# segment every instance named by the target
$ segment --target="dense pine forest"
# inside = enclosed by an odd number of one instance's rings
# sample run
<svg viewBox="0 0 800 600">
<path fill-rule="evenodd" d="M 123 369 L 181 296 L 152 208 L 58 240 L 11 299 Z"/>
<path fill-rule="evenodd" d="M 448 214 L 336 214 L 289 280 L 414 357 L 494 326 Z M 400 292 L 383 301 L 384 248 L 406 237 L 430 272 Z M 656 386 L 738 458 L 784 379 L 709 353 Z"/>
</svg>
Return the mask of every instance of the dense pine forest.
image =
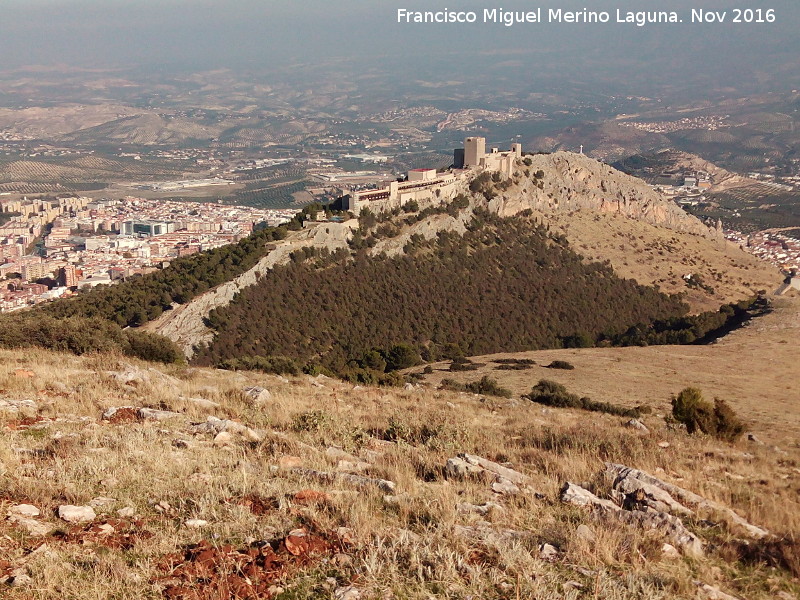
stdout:
<svg viewBox="0 0 800 600">
<path fill-rule="evenodd" d="M 729 304 L 716 311 L 688 317 L 680 299 L 617 277 L 608 264 L 584 264 L 561 237 L 551 235 L 527 215 L 504 219 L 476 210 L 468 234 L 442 233 L 432 242 L 414 234 L 404 247 L 404 255 L 392 258 L 368 255 L 379 239 L 398 236 L 404 228 L 439 213 L 456 215 L 469 206 L 469 198 L 459 197 L 449 204 L 420 211 L 415 205 L 377 216 L 365 211 L 348 250 L 330 252 L 307 246 L 293 253 L 290 262 L 264 274 L 257 285 L 246 289 L 230 304 L 209 314 L 208 324 L 218 333 L 210 346 L 196 349 L 196 364 L 289 373 L 325 371 L 348 379 L 368 383 L 396 384 L 403 380 L 396 371 L 427 360 L 555 347 L 706 343 L 770 308 L 762 301 Z M 310 205 L 285 226 L 261 229 L 236 244 L 177 260 L 165 269 L 27 311 L 0 316 L 0 348 L 35 346 L 84 353 L 110 350 L 149 360 L 172 362 L 185 360 L 181 351 L 171 340 L 135 328 L 253 267 L 288 231 L 302 228 L 304 220 L 329 207 Z"/>
<path fill-rule="evenodd" d="M 476 355 L 495 352 L 558 347 L 580 339 L 598 340 L 606 336 L 623 335 L 632 325 L 681 316 L 688 309 L 680 300 L 616 276 L 607 264 L 586 264 L 561 240 L 550 236 L 530 218 L 499 219 L 486 213 L 477 215 L 468 234 L 442 233 L 433 242 L 415 238 L 401 257 L 369 257 L 365 250 L 332 254 L 309 251 L 295 254 L 292 261 L 265 274 L 256 285 L 246 289 L 228 306 L 211 312 L 208 323 L 218 334 L 210 346 L 199 348 L 194 360 L 199 365 L 254 366 L 260 361 L 269 366 L 277 355 L 302 365 L 317 364 L 343 376 L 363 377 L 365 371 L 391 370 L 391 354 L 405 348 L 404 364 L 416 353 L 427 361 L 449 354 Z"/>
<path fill-rule="evenodd" d="M 82 293 L 77 297 L 56 301 L 33 309 L 57 318 L 75 317 L 92 318 L 96 317 L 111 321 L 122 327 L 137 327 L 157 318 L 176 304 L 185 304 L 208 290 L 233 279 L 255 266 L 258 261 L 269 253 L 272 242 L 285 239 L 289 231 L 302 229 L 304 220 L 327 208 L 319 204 L 310 204 L 305 207 L 289 222 L 278 227 L 259 227 L 250 235 L 236 243 L 174 260 L 168 267 L 146 275 L 132 277 L 117 285 L 101 286 Z"/>
</svg>

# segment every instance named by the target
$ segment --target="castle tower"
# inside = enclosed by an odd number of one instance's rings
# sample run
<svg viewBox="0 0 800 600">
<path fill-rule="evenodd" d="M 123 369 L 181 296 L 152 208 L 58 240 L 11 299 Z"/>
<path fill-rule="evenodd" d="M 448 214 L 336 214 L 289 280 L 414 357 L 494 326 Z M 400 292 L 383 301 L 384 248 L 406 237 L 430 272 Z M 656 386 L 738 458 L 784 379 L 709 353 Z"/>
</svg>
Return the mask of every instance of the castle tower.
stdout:
<svg viewBox="0 0 800 600">
<path fill-rule="evenodd" d="M 468 137 L 465 139 L 464 150 L 464 167 L 480 166 L 482 159 L 484 159 L 486 154 L 486 140 L 482 137 Z"/>
</svg>

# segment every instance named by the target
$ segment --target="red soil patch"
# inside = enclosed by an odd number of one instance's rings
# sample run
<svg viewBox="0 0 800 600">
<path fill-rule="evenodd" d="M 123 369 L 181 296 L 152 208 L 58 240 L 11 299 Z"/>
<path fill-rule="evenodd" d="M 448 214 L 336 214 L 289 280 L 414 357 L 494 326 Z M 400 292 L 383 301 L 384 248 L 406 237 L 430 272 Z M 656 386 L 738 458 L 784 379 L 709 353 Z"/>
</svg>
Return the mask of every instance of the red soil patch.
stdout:
<svg viewBox="0 0 800 600">
<path fill-rule="evenodd" d="M 301 490 L 294 494 L 293 501 L 297 504 L 305 506 L 313 505 L 328 504 L 331 499 L 328 494 L 320 491 L 309 489 Z"/>
<path fill-rule="evenodd" d="M 106 421 L 111 424 L 125 424 L 139 421 L 138 411 L 136 408 L 128 407 L 123 407 L 116 410 L 112 416 Z"/>
<path fill-rule="evenodd" d="M 58 531 L 52 536 L 66 543 L 77 544 L 92 544 L 114 549 L 129 550 L 139 541 L 153 537 L 152 533 L 144 528 L 143 520 L 108 519 L 101 522 L 92 523 L 85 526 L 76 526 L 67 531 Z"/>
<path fill-rule="evenodd" d="M 36 505 L 40 509 L 43 514 L 46 509 L 42 509 L 41 505 L 37 504 L 28 497 L 24 496 L 15 495 L 4 490 L 0 492 L 0 519 L 5 517 L 8 509 L 11 505 L 26 504 Z M 2 506 L 7 503 L 10 506 Z M 0 541 L 3 539 L 0 536 Z M 0 545 L 0 550 L 3 548 Z"/>
<path fill-rule="evenodd" d="M 239 499 L 229 500 L 247 508 L 255 515 L 259 516 L 264 515 L 279 509 L 280 505 L 280 501 L 274 497 L 265 497 L 254 494 L 249 494 Z"/>
<path fill-rule="evenodd" d="M 4 559 L 0 559 L 0 577 L 5 577 L 10 575 L 12 571 L 12 563 Z"/>
<path fill-rule="evenodd" d="M 24 430 L 29 428 L 34 425 L 44 422 L 46 420 L 40 416 L 34 417 L 27 417 L 19 419 L 13 419 L 6 421 L 5 426 L 10 430 Z"/>
<path fill-rule="evenodd" d="M 471 565 L 481 565 L 479 566 L 495 565 L 499 564 L 500 558 L 498 551 L 496 549 L 484 548 L 471 548 L 467 553 L 465 557 L 466 562 Z"/>
<path fill-rule="evenodd" d="M 272 597 L 269 588 L 301 567 L 312 564 L 324 556 L 341 549 L 342 543 L 336 536 L 322 536 L 301 528 L 292 531 L 283 539 L 270 542 L 257 542 L 246 548 L 238 549 L 231 545 L 214 546 L 206 540 L 190 546 L 184 551 L 166 556 L 160 566 L 160 570 L 168 574 L 158 580 L 164 586 L 163 595 L 167 600 L 258 600 Z"/>
</svg>

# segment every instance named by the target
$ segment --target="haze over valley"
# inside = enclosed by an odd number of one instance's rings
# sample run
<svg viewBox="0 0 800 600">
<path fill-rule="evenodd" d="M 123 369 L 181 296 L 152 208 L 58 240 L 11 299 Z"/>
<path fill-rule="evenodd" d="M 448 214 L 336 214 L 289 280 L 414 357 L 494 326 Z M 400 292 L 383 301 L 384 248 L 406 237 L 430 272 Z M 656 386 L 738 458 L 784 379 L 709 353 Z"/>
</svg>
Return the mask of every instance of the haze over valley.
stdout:
<svg viewBox="0 0 800 600">
<path fill-rule="evenodd" d="M 790 0 L 753 7 L 657 0 L 483 4 L 466 0 L 454 8 L 427 3 L 164 0 L 8 0 L 0 10 L 0 514 L 0 597 L 15 600 L 138 598 L 173 600 L 493 600 L 606 598 L 616 600 L 797 600 L 800 596 L 800 366 L 797 356 L 800 299 L 800 5 Z"/>
</svg>

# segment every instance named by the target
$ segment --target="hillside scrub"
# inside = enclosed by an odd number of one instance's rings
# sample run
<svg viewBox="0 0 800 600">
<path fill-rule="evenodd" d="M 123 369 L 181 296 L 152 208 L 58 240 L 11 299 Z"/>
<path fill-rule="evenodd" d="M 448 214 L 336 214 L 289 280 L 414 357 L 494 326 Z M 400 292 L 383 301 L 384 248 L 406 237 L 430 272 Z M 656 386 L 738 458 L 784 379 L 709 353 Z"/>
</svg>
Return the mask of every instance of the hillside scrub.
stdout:
<svg viewBox="0 0 800 600">
<path fill-rule="evenodd" d="M 626 417 L 637 418 L 641 416 L 641 411 L 637 408 L 628 408 L 604 402 L 596 402 L 587 397 L 580 397 L 573 393 L 568 392 L 565 386 L 550 380 L 542 379 L 534 386 L 529 394 L 522 397 L 537 403 L 560 408 L 574 408 Z"/>
<path fill-rule="evenodd" d="M 35 312 L 26 311 L 12 315 L 0 316 L 0 347 L 9 349 L 35 347 L 67 352 L 78 355 L 94 353 L 115 352 L 153 362 L 172 363 L 185 361 L 184 355 L 172 341 L 165 337 L 155 334 L 130 330 L 124 330 L 116 324 L 100 318 L 71 317 L 57 318 Z"/>
<path fill-rule="evenodd" d="M 455 372 L 474 371 L 484 365 L 480 363 L 475 363 L 472 361 L 463 357 L 456 357 L 452 362 L 449 368 L 450 372 Z"/>
<path fill-rule="evenodd" d="M 413 256 L 370 256 L 357 250 L 352 259 L 341 255 L 321 268 L 305 260 L 279 266 L 265 273 L 256 285 L 243 290 L 228 306 L 211 311 L 207 321 L 217 334 L 208 346 L 199 348 L 194 360 L 198 365 L 216 365 L 228 359 L 250 356 L 283 355 L 302 363 L 315 362 L 341 375 L 372 350 L 406 344 L 427 358 L 451 354 L 451 348 L 458 348 L 458 354 L 471 355 L 560 347 L 562 338 L 581 332 L 596 336 L 609 331 L 625 332 L 633 323 L 648 322 L 681 314 L 687 309 L 680 300 L 617 277 L 607 265 L 585 263 L 572 251 L 548 236 L 545 230 L 526 218 L 502 219 L 484 213 L 481 224 L 463 235 L 442 231 L 436 239 L 418 242 L 420 250 Z"/>
<path fill-rule="evenodd" d="M 477 394 L 487 395 L 505 398 L 511 398 L 512 394 L 510 390 L 500 387 L 497 381 L 487 376 L 483 376 L 480 380 L 474 382 L 463 384 L 457 382 L 451 379 L 444 379 L 442 382 L 442 388 L 452 391 L 467 392 Z"/>
<path fill-rule="evenodd" d="M 733 410 L 724 400 L 716 398 L 713 405 L 703 398 L 702 392 L 698 388 L 686 387 L 678 395 L 671 398 L 672 410 L 672 415 L 675 420 L 685 425 L 690 434 L 701 432 L 729 442 L 735 441 L 743 434 L 745 426 Z"/>
<path fill-rule="evenodd" d="M 410 226 L 428 219 L 432 216 L 446 214 L 455 217 L 464 209 L 470 206 L 469 199 L 466 195 L 458 194 L 450 203 L 429 206 L 421 210 L 417 202 L 412 201 L 403 206 L 376 215 L 367 208 L 363 209 L 359 215 L 359 228 L 349 242 L 350 249 L 357 250 L 374 247 L 380 239 L 393 238 L 401 234 L 404 226 Z M 423 241 L 422 237 L 412 234 L 409 249 Z"/>
<path fill-rule="evenodd" d="M 289 358 L 281 356 L 244 356 L 244 357 L 228 359 L 220 363 L 219 367 L 228 370 L 246 370 L 259 371 L 279 375 L 287 374 L 296 375 L 302 372 L 300 366 L 293 360 Z"/>
<path fill-rule="evenodd" d="M 533 359 L 522 359 L 506 358 L 504 359 L 496 359 L 491 361 L 497 365 L 493 368 L 496 370 L 518 371 L 531 369 L 536 363 Z"/>
<path fill-rule="evenodd" d="M 770 310 L 769 302 L 763 297 L 759 296 L 721 306 L 718 310 L 654 321 L 650 324 L 638 324 L 630 328 L 623 334 L 606 336 L 602 336 L 598 345 L 627 346 L 638 346 L 676 344 L 701 344 L 710 342 L 741 326 L 752 318 L 765 314 Z"/>
<path fill-rule="evenodd" d="M 567 370 L 574 370 L 575 366 L 567 361 L 561 360 L 553 360 L 550 364 L 546 365 L 546 368 L 554 369 Z"/>
</svg>

